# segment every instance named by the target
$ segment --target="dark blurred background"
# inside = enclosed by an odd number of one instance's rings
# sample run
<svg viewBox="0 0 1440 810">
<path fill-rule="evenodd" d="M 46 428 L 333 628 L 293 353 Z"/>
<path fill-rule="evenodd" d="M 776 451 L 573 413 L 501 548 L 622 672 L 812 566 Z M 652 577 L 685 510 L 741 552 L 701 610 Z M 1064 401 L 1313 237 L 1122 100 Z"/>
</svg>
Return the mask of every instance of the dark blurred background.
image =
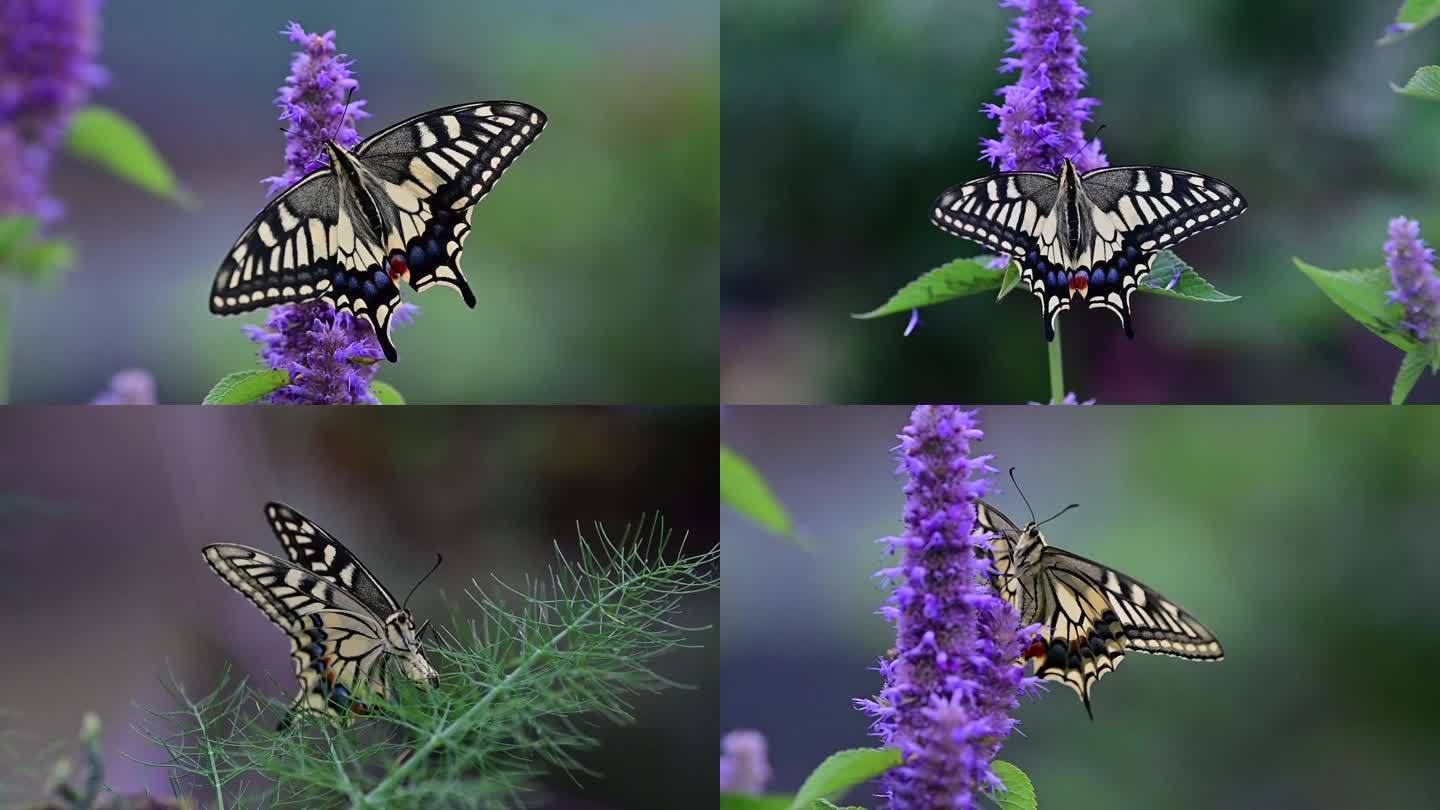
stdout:
<svg viewBox="0 0 1440 810">
<path fill-rule="evenodd" d="M 535 408 L 429 409 L 425 419 L 399 418 L 402 410 L 182 409 L 11 409 L 0 425 L 0 670 L 0 783 L 36 800 L 54 757 L 37 753 L 44 746 L 73 739 L 87 710 L 101 714 L 109 784 L 124 792 L 146 787 L 169 794 L 164 772 L 130 761 L 164 759 L 127 727 L 144 716 L 134 703 L 167 709 L 173 704 L 162 685 L 169 670 L 196 695 L 214 688 L 227 662 L 283 696 L 294 692 L 287 642 L 259 611 L 206 568 L 199 549 L 210 542 L 236 542 L 281 554 L 262 513 L 266 500 L 286 501 L 342 540 L 397 594 L 409 589 L 441 552 L 446 561 L 410 602 L 417 616 L 443 620 L 452 604 L 464 614 L 471 577 L 487 584 L 492 573 L 515 586 L 553 563 L 555 541 L 573 555 L 577 530 L 593 541 L 597 520 L 618 540 L 626 524 L 657 511 L 697 549 L 717 543 L 714 409 Z M 718 631 L 692 635 L 699 648 L 674 650 L 657 661 L 662 674 L 697 688 L 636 697 L 634 726 L 596 725 L 602 747 L 579 758 L 598 775 L 554 775 L 549 785 L 556 809 L 674 807 L 694 798 L 694 773 L 713 771 L 717 747 Z M 688 600 L 681 624 L 714 625 L 720 597 L 713 592 Z"/>
<path fill-rule="evenodd" d="M 1433 807 L 1440 699 L 1427 685 L 1440 663 L 1434 627 L 1439 618 L 1440 548 L 1435 542 L 1434 493 L 1440 490 L 1440 410 L 1380 408 L 1010 408 L 983 408 L 984 451 L 999 469 L 1017 466 L 1018 481 L 1042 520 L 1071 502 L 1082 505 L 1044 528 L 1049 542 L 1127 572 L 1183 605 L 1219 635 L 1228 657 L 1216 665 L 1133 653 L 1095 688 L 1093 723 L 1073 692 L 1059 685 L 1017 712 L 1023 724 L 1000 754 L 1033 778 L 1041 807 L 1110 808 Z M 757 465 L 815 546 L 811 554 L 723 510 L 721 728 L 754 727 L 768 734 L 777 791 L 794 791 L 811 768 L 836 749 L 877 744 L 850 700 L 880 691 L 876 662 L 895 643 L 893 629 L 874 613 L 886 596 L 871 575 L 889 561 L 874 539 L 899 532 L 903 498 L 892 452 L 908 408 L 728 408 L 721 438 Z M 1009 480 L 990 500 L 1014 519 L 1029 515 Z M 856 790 L 849 802 L 873 807 L 872 791 Z"/>
<path fill-rule="evenodd" d="M 1295 255 L 1328 269 L 1382 266 L 1387 219 L 1402 214 L 1417 218 L 1432 242 L 1440 238 L 1440 208 L 1433 190 L 1440 179 L 1440 107 L 1391 92 L 1421 65 L 1433 64 L 1440 30 L 1426 29 L 1395 45 L 1374 46 L 1401 1 L 1302 0 L 1157 3 L 1138 0 L 1087 0 L 1089 94 L 1103 102 L 1094 115 L 1111 162 L 1169 165 L 1218 176 L 1245 192 L 1251 208 L 1241 219 L 1181 244 L 1179 255 L 1238 302 L 1210 305 L 1138 296 L 1133 343 L 1103 311 L 1063 316 L 1068 387 L 1104 402 L 1385 402 L 1402 355 L 1342 314 L 1290 261 Z M 995 137 L 995 124 L 978 110 L 1016 75 L 997 73 L 1014 13 L 988 1 L 722 0 L 723 140 L 722 397 L 730 402 L 1030 401 L 1048 399 L 1045 353 L 1037 300 L 1021 293 L 998 303 L 985 294 L 922 310 L 923 328 L 904 339 L 905 315 L 865 322 L 848 316 L 875 308 L 907 282 L 944 262 L 980 252 L 928 223 L 929 204 L 946 187 L 990 172 L 978 159 L 980 137 Z M 1410 401 L 1440 401 L 1440 380 L 1426 376 Z"/>
<path fill-rule="evenodd" d="M 241 334 L 241 324 L 262 322 L 263 313 L 221 320 L 206 309 L 206 294 L 223 255 L 266 198 L 261 179 L 283 170 L 284 138 L 273 102 L 295 46 L 277 33 L 292 18 L 314 32 L 336 28 L 338 48 L 355 60 L 359 91 L 373 117 L 360 123 L 362 136 L 427 109 L 468 100 L 514 98 L 536 104 L 551 117 L 545 134 L 477 209 L 463 265 L 480 302 L 473 312 L 454 294 L 407 296 L 423 310 L 415 325 L 396 329 L 403 361 L 381 371 L 413 403 L 496 402 L 715 402 L 718 316 L 718 21 L 714 3 L 625 0 L 583 5 L 562 0 L 500 0 L 482 3 L 377 1 L 202 3 L 107 3 L 100 59 L 112 77 L 93 101 L 119 109 L 142 125 L 198 202 L 190 211 L 153 199 L 98 170 L 61 158 L 53 185 L 70 212 L 56 230 L 78 245 L 77 269 L 54 288 L 20 292 L 12 390 L 15 402 L 85 402 L 120 368 L 142 367 L 156 373 L 161 402 L 197 402 L 221 375 L 256 363 L 256 347 Z"/>
</svg>

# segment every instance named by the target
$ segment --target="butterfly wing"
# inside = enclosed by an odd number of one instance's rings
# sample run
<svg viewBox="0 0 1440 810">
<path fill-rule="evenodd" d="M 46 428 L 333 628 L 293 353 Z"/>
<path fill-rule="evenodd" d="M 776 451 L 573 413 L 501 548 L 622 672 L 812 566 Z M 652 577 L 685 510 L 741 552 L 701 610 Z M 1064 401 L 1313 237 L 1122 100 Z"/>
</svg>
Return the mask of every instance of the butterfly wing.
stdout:
<svg viewBox="0 0 1440 810">
<path fill-rule="evenodd" d="M 1099 169 L 1085 174 L 1079 179 L 1092 208 L 1089 214 L 1093 240 L 1079 262 L 1088 268 L 1086 297 L 1090 308 L 1105 308 L 1118 315 L 1128 336 L 1133 336 L 1130 313 L 1130 297 L 1151 268 L 1154 252 L 1175 246 L 1191 236 L 1240 216 L 1247 206 L 1244 196 L 1224 182 L 1198 173 L 1159 167 L 1134 166 Z"/>
<path fill-rule="evenodd" d="M 1055 319 L 1070 306 L 1069 289 L 1064 285 L 1047 284 L 1046 280 L 1060 267 L 1057 260 L 1058 220 L 1055 211 L 1060 189 L 1058 178 L 1050 173 L 1014 172 L 992 175 L 955 186 L 942 193 L 933 206 L 931 221 L 943 231 L 1015 260 L 1020 267 L 1022 281 L 1041 300 L 1047 339 L 1053 339 Z"/>
<path fill-rule="evenodd" d="M 210 301 L 210 312 L 221 315 L 232 315 L 271 305 L 312 299 L 330 291 L 335 272 L 341 268 L 335 259 L 334 232 L 339 216 L 338 183 L 329 168 L 314 172 L 267 204 L 248 225 L 224 259 L 213 283 Z"/>
<path fill-rule="evenodd" d="M 359 697 L 362 693 L 383 694 L 383 674 L 378 668 L 385 651 L 383 622 L 343 590 L 309 572 L 257 550 L 236 544 L 213 544 L 202 549 L 207 564 L 232 587 L 255 604 L 275 624 L 282 629 L 291 642 L 291 656 L 300 689 L 285 724 L 298 711 L 313 711 L 346 720 L 369 711 Z"/>
<path fill-rule="evenodd" d="M 393 596 L 351 551 L 318 525 L 287 505 L 271 501 L 264 509 L 272 530 L 292 563 L 334 586 L 340 587 L 355 597 L 373 614 L 381 620 L 402 609 Z"/>
<path fill-rule="evenodd" d="M 1042 624 L 1043 653 L 1037 655 L 1036 676 L 1065 684 L 1076 691 L 1090 713 L 1090 695 L 1095 683 L 1119 664 L 1128 650 L 1215 662 L 1223 658 L 1223 650 L 1212 632 L 1179 606 L 1134 579 L 1098 563 L 1052 546 L 1044 548 L 1036 577 L 1038 609 L 1034 620 Z"/>
<path fill-rule="evenodd" d="M 474 206 L 492 189 L 504 173 L 544 129 L 547 117 L 535 107 L 514 101 L 490 101 L 452 106 L 418 115 L 369 137 L 356 148 L 355 155 L 383 186 L 374 193 L 375 199 L 388 199 L 395 205 L 388 250 L 399 251 L 408 269 L 410 283 L 417 292 L 437 284 L 454 288 L 472 309 L 477 301 L 460 268 L 460 259 Z"/>
<path fill-rule="evenodd" d="M 1014 565 L 1014 554 L 1023 530 L 999 510 L 984 501 L 978 501 L 976 508 L 976 521 L 981 530 L 992 535 L 989 546 L 988 558 L 992 565 L 991 583 L 998 593 L 1020 609 L 1020 585 Z"/>
</svg>

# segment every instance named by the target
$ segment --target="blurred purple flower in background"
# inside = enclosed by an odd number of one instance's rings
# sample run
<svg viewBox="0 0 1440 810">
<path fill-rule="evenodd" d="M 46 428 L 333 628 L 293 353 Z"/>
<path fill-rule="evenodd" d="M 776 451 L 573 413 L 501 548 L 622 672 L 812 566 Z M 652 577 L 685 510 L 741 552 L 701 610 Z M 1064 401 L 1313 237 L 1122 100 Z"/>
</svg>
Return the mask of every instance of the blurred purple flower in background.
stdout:
<svg viewBox="0 0 1440 810">
<path fill-rule="evenodd" d="M 0 4 L 0 216 L 30 215 L 51 223 L 63 212 L 60 203 L 46 194 L 48 169 L 54 151 L 61 145 L 71 114 L 85 102 L 92 89 L 104 82 L 105 72 L 96 62 L 99 46 L 99 0 L 6 0 Z"/>
<path fill-rule="evenodd" d="M 1422 342 L 1433 343 L 1440 339 L 1440 285 L 1434 265 L 1434 253 L 1420 237 L 1419 222 L 1403 217 L 1396 217 L 1389 222 L 1389 238 L 1384 247 L 1394 289 L 1389 294 L 1390 300 L 1403 305 L 1405 312 L 1403 324 Z"/>
<path fill-rule="evenodd" d="M 878 700 L 856 700 L 857 707 L 874 717 L 874 731 L 888 746 L 900 749 L 904 762 L 883 777 L 892 810 L 931 808 L 972 808 L 980 790 L 1000 786 L 989 765 L 1017 721 L 1009 716 L 1022 695 L 1036 686 L 1019 661 L 1033 634 L 1032 628 L 1020 629 L 1018 612 L 985 583 L 990 564 L 977 552 L 987 547 L 987 537 L 975 529 L 976 501 L 986 493 L 990 455 L 971 456 L 971 442 L 983 439 L 976 413 L 953 406 L 917 406 L 899 438 L 900 470 L 907 473 L 904 535 L 881 540 L 902 555 L 898 565 L 878 572 L 895 586 L 881 613 L 897 627 L 896 656 L 879 662 L 886 684 Z"/>
<path fill-rule="evenodd" d="M 766 740 L 762 732 L 746 729 L 738 729 L 728 733 L 722 738 L 720 764 L 720 792 L 757 795 L 764 792 L 771 776 Z"/>
<path fill-rule="evenodd" d="M 91 404 L 100 405 L 157 405 L 156 385 L 153 375 L 148 371 L 141 369 L 130 369 L 117 372 L 112 378 L 108 388 L 97 395 Z"/>
<path fill-rule="evenodd" d="M 1084 48 L 1076 38 L 1089 11 L 1072 0 L 1003 0 L 999 5 L 1019 10 L 1020 14 L 1011 30 L 1011 55 L 1002 60 L 1001 72 L 1020 72 L 1016 82 L 996 92 L 1003 97 L 1003 105 L 986 104 L 984 110 L 990 118 L 999 120 L 999 139 L 982 139 L 982 158 L 1001 171 L 1058 171 L 1062 158 L 1078 152 L 1074 162 L 1080 173 L 1109 165 L 1097 142 L 1087 146 L 1083 129 L 1097 100 L 1081 96 L 1087 77 L 1081 64 Z"/>
<path fill-rule="evenodd" d="M 298 304 L 275 306 L 265 327 L 246 326 L 246 335 L 262 346 L 261 356 L 272 369 L 289 371 L 291 383 L 266 397 L 271 404 L 377 404 L 369 386 L 384 355 L 369 323 L 346 312 L 337 312 L 329 301 L 317 300 Z M 336 50 L 334 30 L 321 34 L 308 33 L 295 21 L 280 33 L 303 47 L 292 58 L 290 72 L 275 101 L 287 126 L 285 174 L 267 179 L 272 194 L 282 192 L 325 163 L 324 141 L 329 138 L 348 150 L 360 141 L 354 121 L 367 117 L 363 100 L 347 100 L 347 95 L 359 86 L 351 71 L 352 61 Z M 401 304 L 394 315 L 396 325 L 410 321 L 419 309 L 412 304 Z"/>
</svg>

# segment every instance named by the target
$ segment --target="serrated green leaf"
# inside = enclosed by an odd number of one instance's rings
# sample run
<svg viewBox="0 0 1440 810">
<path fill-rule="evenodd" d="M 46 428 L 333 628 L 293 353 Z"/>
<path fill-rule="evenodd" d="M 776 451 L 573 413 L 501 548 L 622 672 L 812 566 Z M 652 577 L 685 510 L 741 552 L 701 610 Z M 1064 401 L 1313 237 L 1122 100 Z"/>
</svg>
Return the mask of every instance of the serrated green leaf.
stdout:
<svg viewBox="0 0 1440 810">
<path fill-rule="evenodd" d="M 1378 40 L 1377 44 L 1383 45 L 1391 43 L 1408 36 L 1440 16 L 1440 0 L 1405 0 L 1396 17 L 1394 26 Z"/>
<path fill-rule="evenodd" d="M 1004 272 L 999 292 L 996 298 L 997 302 L 1002 300 L 1012 291 L 1017 287 L 1021 279 L 1020 269 L 1018 263 L 1012 261 L 1007 264 Z"/>
<path fill-rule="evenodd" d="M 1032 782 L 1025 773 L 1011 763 L 995 759 L 991 764 L 992 773 L 1003 782 L 1007 789 L 1003 792 L 995 791 L 987 794 L 991 800 L 1004 810 L 1037 810 L 1037 799 Z"/>
<path fill-rule="evenodd" d="M 832 802 L 824 799 L 820 799 L 811 804 L 811 810 L 865 810 L 865 808 L 858 806 L 853 806 L 839 807 Z"/>
<path fill-rule="evenodd" d="M 1390 404 L 1395 405 L 1403 405 L 1413 388 L 1430 362 L 1429 356 L 1423 352 L 1409 352 L 1404 355 L 1393 386 Z"/>
<path fill-rule="evenodd" d="M 1002 273 L 990 269 L 979 261 L 970 259 L 958 259 L 931 270 L 905 285 L 885 303 L 869 312 L 852 314 L 856 319 L 870 319 L 905 312 L 998 288 L 1002 281 Z"/>
<path fill-rule="evenodd" d="M 1405 86 L 1401 87 L 1391 83 L 1391 87 L 1395 92 L 1410 96 L 1433 101 L 1440 101 L 1440 66 L 1426 66 L 1418 69 Z"/>
<path fill-rule="evenodd" d="M 1151 270 L 1138 286 L 1139 291 L 1185 300 L 1214 303 L 1236 301 L 1241 297 L 1222 293 L 1170 250 L 1163 250 L 1154 255 Z M 1173 288 L 1168 288 L 1178 269 L 1180 275 Z"/>
<path fill-rule="evenodd" d="M 792 796 L 784 795 L 775 795 L 759 796 L 735 793 L 721 793 L 720 798 L 720 810 L 787 810 L 792 800 Z"/>
<path fill-rule="evenodd" d="M 372 381 L 371 386 L 371 392 L 377 399 L 381 405 L 406 405 L 404 397 L 394 387 L 387 383 L 379 381 Z"/>
<path fill-rule="evenodd" d="M 1378 336 L 1406 352 L 1419 351 L 1424 349 L 1412 336 L 1397 327 L 1402 313 L 1399 305 L 1390 302 L 1387 296 L 1391 283 L 1388 271 L 1383 268 L 1331 271 L 1312 266 L 1297 258 L 1293 258 L 1296 267 L 1309 278 L 1343 311 Z"/>
<path fill-rule="evenodd" d="M 840 751 L 830 756 L 809 775 L 791 802 L 788 810 L 806 810 L 816 801 L 823 798 L 837 798 L 849 789 L 887 771 L 901 764 L 900 752 L 895 749 L 884 748 L 880 749 L 853 749 Z"/>
<path fill-rule="evenodd" d="M 790 516 L 761 475 L 748 460 L 723 444 L 720 448 L 720 498 L 721 502 L 773 533 L 784 536 L 793 536 L 794 526 Z"/>
<path fill-rule="evenodd" d="M 226 405 L 255 403 L 265 396 L 289 383 L 289 373 L 285 371 L 256 369 L 231 373 L 222 378 L 203 399 L 202 405 Z"/>
<path fill-rule="evenodd" d="M 184 204 L 189 200 L 179 187 L 172 172 L 140 128 L 126 117 L 111 109 L 99 106 L 88 106 L 78 111 L 73 117 L 66 135 L 66 148 L 71 154 L 99 165 L 119 177 L 163 198 Z"/>
</svg>

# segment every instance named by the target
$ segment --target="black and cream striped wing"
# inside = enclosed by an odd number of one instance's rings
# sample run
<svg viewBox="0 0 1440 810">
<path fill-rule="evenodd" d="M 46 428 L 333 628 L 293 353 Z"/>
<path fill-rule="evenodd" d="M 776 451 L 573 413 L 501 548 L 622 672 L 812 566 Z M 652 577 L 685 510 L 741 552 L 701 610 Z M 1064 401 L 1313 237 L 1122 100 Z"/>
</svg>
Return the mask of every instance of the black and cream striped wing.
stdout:
<svg viewBox="0 0 1440 810">
<path fill-rule="evenodd" d="M 1022 283 L 1041 300 L 1047 340 L 1053 338 L 1055 320 L 1071 305 L 1068 286 L 1053 284 L 1064 265 L 1060 258 L 1058 204 L 1061 184 L 1055 175 L 1035 172 L 1014 172 L 996 174 L 951 187 L 938 197 L 932 209 L 932 222 L 943 231 L 976 244 L 989 251 L 1013 259 L 1020 268 Z"/>
<path fill-rule="evenodd" d="M 351 551 L 318 525 L 287 505 L 271 501 L 266 505 L 265 512 L 273 532 L 293 564 L 344 590 L 360 601 L 371 613 L 382 619 L 402 609 L 394 597 Z"/>
<path fill-rule="evenodd" d="M 1055 547 L 1044 548 L 1036 577 L 1037 609 L 1023 619 L 1042 624 L 1042 640 L 1030 650 L 1037 659 L 1036 676 L 1068 685 L 1078 693 L 1089 713 L 1091 691 L 1096 682 L 1119 665 L 1127 650 L 1180 657 L 1192 660 L 1215 661 L 1223 659 L 1223 649 L 1212 632 L 1179 606 L 1134 579 L 1095 562 Z"/>
<path fill-rule="evenodd" d="M 1015 568 L 1014 553 L 1023 530 L 1000 511 L 987 503 L 981 501 L 976 504 L 976 521 L 981 530 L 991 535 L 989 542 L 989 560 L 992 565 L 991 583 L 998 593 L 1018 608 L 1021 604 L 1020 586 Z"/>
<path fill-rule="evenodd" d="M 245 229 L 223 261 L 213 283 L 210 300 L 210 312 L 221 315 L 233 315 L 276 304 L 310 300 L 330 292 L 336 273 L 342 269 L 336 259 L 335 228 L 339 218 L 338 182 L 332 171 L 327 168 L 315 171 L 267 204 Z"/>
<path fill-rule="evenodd" d="M 366 139 L 355 149 L 355 155 L 384 185 L 374 197 L 394 204 L 387 250 L 403 259 L 411 286 L 418 292 L 436 284 L 456 289 L 472 309 L 477 301 L 459 266 L 474 206 L 484 197 L 542 131 L 548 119 L 538 108 L 515 101 L 491 101 L 458 105 L 428 112 L 397 124 Z"/>
<path fill-rule="evenodd" d="M 300 689 L 290 713 L 312 711 L 344 719 L 368 712 L 364 694 L 383 694 L 382 659 L 385 651 L 383 622 L 350 595 L 308 571 L 254 549 L 236 544 L 213 544 L 202 549 L 207 564 L 233 588 L 254 603 L 290 639 L 292 660 Z"/>
<path fill-rule="evenodd" d="M 1087 218 L 1091 226 L 1092 241 L 1075 263 L 1086 269 L 1088 307 L 1108 309 L 1119 317 L 1128 335 L 1133 336 L 1130 315 L 1130 297 L 1152 267 L 1154 253 L 1174 246 L 1194 235 L 1239 216 L 1247 206 L 1244 197 L 1230 185 L 1202 174 L 1160 167 L 1134 166 L 1099 169 L 1081 176 L 1080 182 L 1091 205 Z"/>
</svg>

